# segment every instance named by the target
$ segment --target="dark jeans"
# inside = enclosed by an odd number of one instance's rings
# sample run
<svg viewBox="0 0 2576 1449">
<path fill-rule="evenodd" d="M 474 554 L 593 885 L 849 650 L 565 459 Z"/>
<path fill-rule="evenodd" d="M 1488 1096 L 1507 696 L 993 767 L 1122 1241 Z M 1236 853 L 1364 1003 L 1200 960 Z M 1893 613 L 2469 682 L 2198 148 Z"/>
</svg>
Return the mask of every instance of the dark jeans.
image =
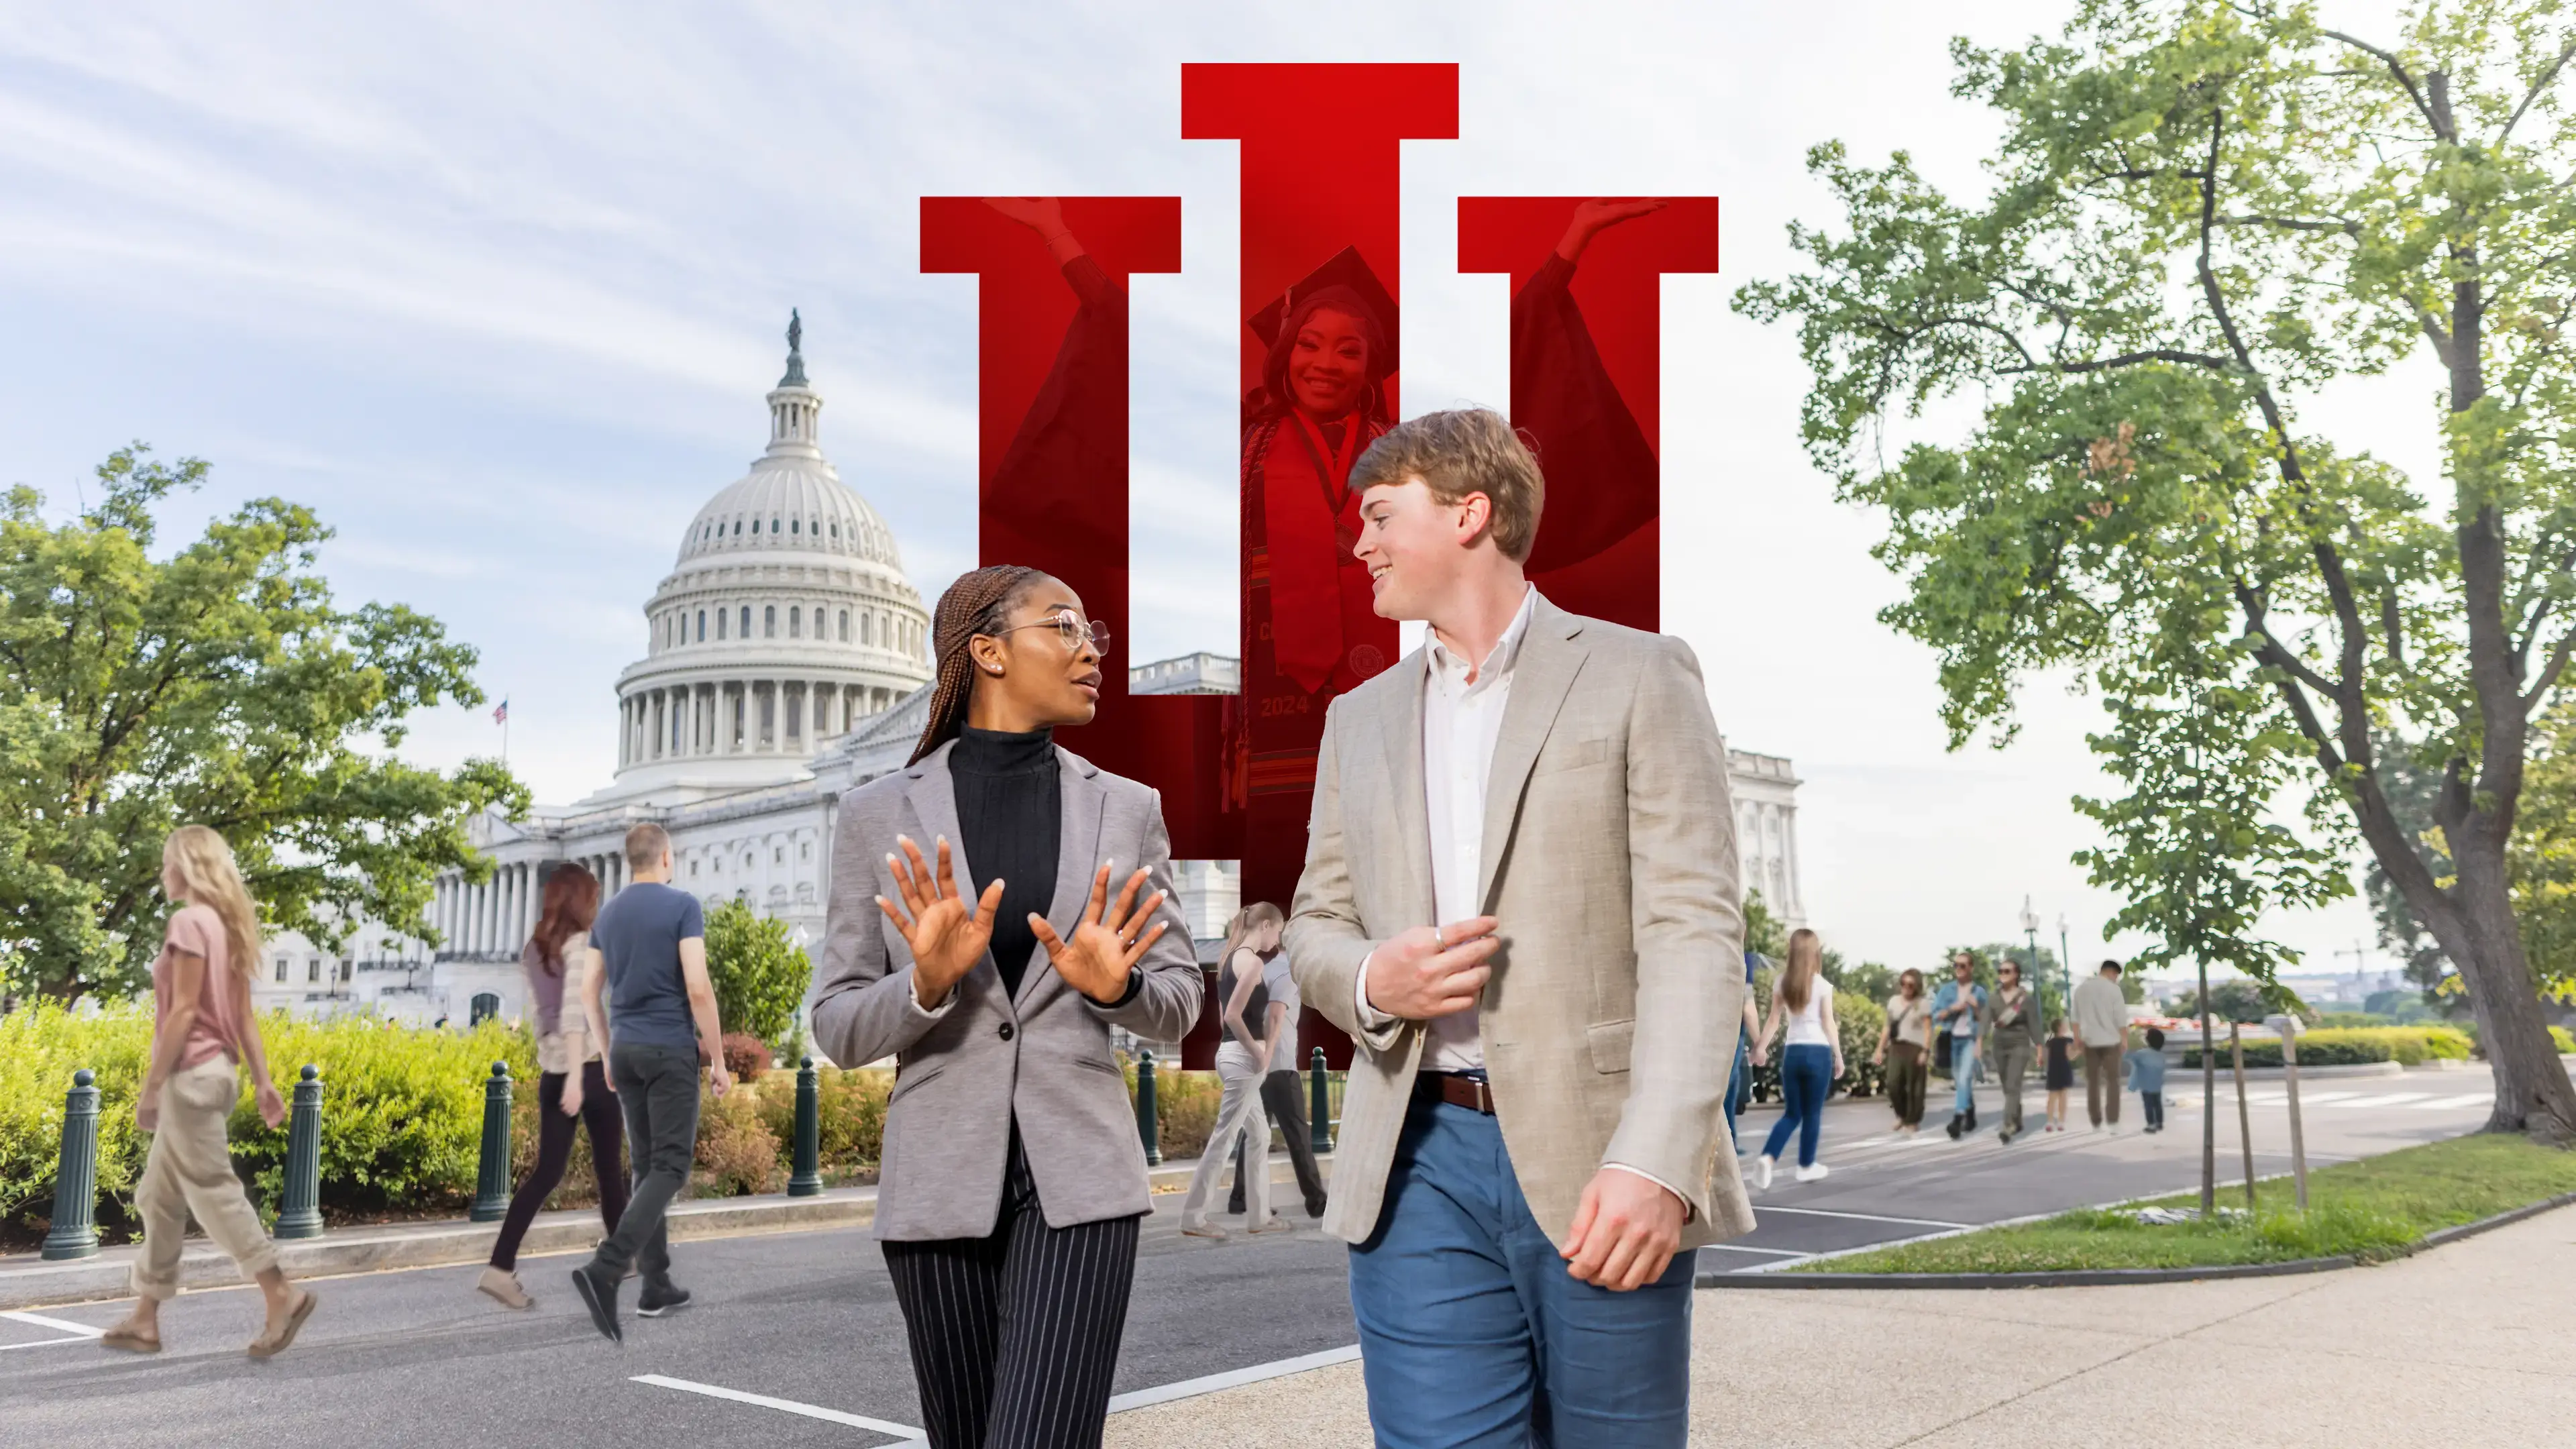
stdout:
<svg viewBox="0 0 2576 1449">
<path fill-rule="evenodd" d="M 1762 1154 L 1777 1161 L 1792 1130 L 1799 1136 L 1799 1167 L 1814 1164 L 1821 1127 L 1821 1113 L 1833 1079 L 1833 1048 L 1820 1043 L 1801 1043 L 1784 1048 L 1780 1069 L 1785 1109 L 1770 1131 Z"/>
<path fill-rule="evenodd" d="M 1292 1068 L 1267 1072 L 1259 1090 L 1264 1107 L 1282 1132 L 1309 1216 L 1320 1217 L 1326 1200 L 1326 1192 L 1312 1147 L 1310 1126 L 1305 1107 L 1301 1075 Z M 1235 1155 L 1236 1173 L 1227 1211 L 1235 1215 L 1245 1212 L 1245 1178 L 1251 1134 L 1238 1139 Z M 1267 1171 L 1266 1151 L 1260 1168 Z"/>
<path fill-rule="evenodd" d="M 1746 1035 L 1740 1027 L 1733 1063 L 1723 1101 L 1723 1109 L 1731 1146 L 1740 1153 L 1740 1145 L 1737 1141 L 1737 1119 L 1749 1089 L 1749 1059 Z"/>
<path fill-rule="evenodd" d="M 632 1146 L 633 1191 L 616 1230 L 600 1245 L 594 1262 L 614 1283 L 631 1264 L 650 1286 L 668 1283 L 670 1266 L 665 1215 L 669 1203 L 685 1189 L 692 1164 L 699 1109 L 699 1060 L 695 1048 L 620 1044 L 612 1047 L 609 1061 Z"/>
<path fill-rule="evenodd" d="M 569 1159 L 572 1136 L 577 1126 L 588 1130 L 602 1218 L 608 1232 L 614 1234 L 627 1203 L 628 1191 L 621 1160 L 622 1131 L 617 1097 L 609 1091 L 602 1063 L 593 1061 L 583 1064 L 583 1101 L 578 1118 L 566 1115 L 559 1106 L 566 1073 L 545 1073 L 541 1075 L 539 1101 L 539 1152 L 535 1166 L 514 1194 L 490 1259 L 491 1265 L 506 1271 L 514 1268 L 516 1253 L 533 1218 L 559 1183 Z"/>
<path fill-rule="evenodd" d="M 2161 1130 L 2164 1124 L 2163 1099 L 2161 1092 L 2145 1091 L 2141 1093 L 2143 1110 L 2147 1127 L 2151 1130 Z"/>
</svg>

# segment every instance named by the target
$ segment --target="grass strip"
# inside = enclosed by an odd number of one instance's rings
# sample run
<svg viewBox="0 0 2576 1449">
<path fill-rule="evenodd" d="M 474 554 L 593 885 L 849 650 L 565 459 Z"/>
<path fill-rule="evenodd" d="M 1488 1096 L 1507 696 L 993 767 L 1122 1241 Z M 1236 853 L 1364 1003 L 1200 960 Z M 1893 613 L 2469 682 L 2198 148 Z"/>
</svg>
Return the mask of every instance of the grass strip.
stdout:
<svg viewBox="0 0 2576 1449">
<path fill-rule="evenodd" d="M 2279 1262 L 2344 1254 L 2369 1263 L 2404 1255 L 2433 1230 L 2468 1223 L 2576 1190 L 2576 1153 L 2538 1145 L 2522 1137 L 2481 1133 L 2311 1171 L 2309 1212 L 2296 1211 L 2291 1183 L 2281 1178 L 2260 1183 L 2258 1209 L 2249 1217 L 2166 1226 L 2142 1225 L 2124 1211 L 2081 1209 L 2032 1223 L 1994 1228 L 1803 1264 L 1787 1271 L 1803 1273 L 2007 1273 L 2119 1268 L 2174 1268 Z M 2199 1199 L 2195 1191 L 2151 1200 L 2138 1206 L 2193 1207 Z M 2242 1204 L 2242 1187 L 2221 1190 L 2221 1206 Z"/>
</svg>

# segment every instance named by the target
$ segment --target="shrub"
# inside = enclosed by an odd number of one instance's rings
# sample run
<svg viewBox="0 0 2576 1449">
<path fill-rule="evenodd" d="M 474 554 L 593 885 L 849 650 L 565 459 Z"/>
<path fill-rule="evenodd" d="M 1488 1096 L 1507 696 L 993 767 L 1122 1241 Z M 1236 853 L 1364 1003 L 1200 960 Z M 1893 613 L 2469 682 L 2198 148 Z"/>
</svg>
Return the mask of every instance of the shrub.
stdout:
<svg viewBox="0 0 2576 1449">
<path fill-rule="evenodd" d="M 740 1081 L 746 1083 L 756 1082 L 773 1067 L 773 1059 L 767 1045 L 757 1037 L 746 1033 L 728 1032 L 719 1039 L 727 1069 Z"/>
<path fill-rule="evenodd" d="M 705 913 L 705 946 L 710 979 L 723 1025 L 767 1042 L 783 1040 L 794 1024 L 812 975 L 808 954 L 794 943 L 787 922 L 757 913 L 745 902 L 727 899 Z"/>
<path fill-rule="evenodd" d="M 1166 1160 L 1194 1158 L 1202 1154 L 1215 1129 L 1222 1088 L 1213 1072 L 1186 1071 L 1164 1066 L 1158 1060 L 1156 1073 L 1157 1139 L 1160 1152 Z M 1137 1074 L 1134 1063 L 1121 1059 L 1132 1108 L 1136 1091 Z"/>
<path fill-rule="evenodd" d="M 721 1097 L 702 1095 L 695 1161 L 715 1196 L 738 1196 L 773 1191 L 782 1176 L 782 1139 L 773 1135 L 763 1118 L 762 1093 L 738 1089 Z"/>
<path fill-rule="evenodd" d="M 880 1069 L 841 1070 L 820 1067 L 817 1071 L 818 1125 L 818 1168 L 827 1172 L 851 1173 L 873 1168 L 879 1160 L 886 1103 L 891 1090 L 892 1074 Z M 761 1121 L 792 1163 L 795 1121 L 796 1073 L 781 1070 L 763 1077 L 756 1095 Z"/>
<path fill-rule="evenodd" d="M 2298 1056 L 2301 1066 L 2358 1065 L 2392 1060 L 2414 1066 L 2433 1059 L 2468 1060 L 2472 1043 L 2467 1035 L 2444 1025 L 2323 1030 L 2306 1033 L 2299 1037 Z M 2266 1038 L 2244 1042 L 2244 1058 L 2247 1068 L 2279 1068 L 2283 1062 L 2278 1040 Z M 2181 1056 L 2184 1067 L 2195 1071 L 2201 1067 L 2198 1049 L 2186 1049 Z M 2220 1070 L 2228 1070 L 2233 1056 L 2222 1043 L 2216 1056 Z"/>
<path fill-rule="evenodd" d="M 2561 1026 L 2553 1026 L 2549 1028 L 2556 1049 L 2563 1055 L 2576 1055 L 2576 1033 L 2571 1033 L 2568 1028 Z"/>
</svg>

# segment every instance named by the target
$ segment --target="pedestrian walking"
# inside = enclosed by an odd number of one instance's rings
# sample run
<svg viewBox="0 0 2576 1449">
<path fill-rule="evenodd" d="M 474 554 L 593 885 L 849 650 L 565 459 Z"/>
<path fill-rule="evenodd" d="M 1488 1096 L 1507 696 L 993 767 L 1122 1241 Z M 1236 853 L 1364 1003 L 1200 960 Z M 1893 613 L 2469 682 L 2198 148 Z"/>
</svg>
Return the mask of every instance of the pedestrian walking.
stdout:
<svg viewBox="0 0 2576 1449">
<path fill-rule="evenodd" d="M 2149 1027 L 2143 1032 L 2143 1045 L 2129 1052 L 2126 1059 L 2127 1085 L 2140 1094 L 2146 1133 L 2159 1133 L 2163 1128 L 2163 1090 L 2167 1065 L 2163 1053 L 2165 1038 L 2161 1029 Z"/>
<path fill-rule="evenodd" d="M 1823 1108 L 1832 1084 L 1844 1071 L 1831 984 L 1821 973 L 1821 941 L 1813 930 L 1801 928 L 1790 935 L 1787 964 L 1773 993 L 1771 1009 L 1756 1042 L 1765 1043 L 1786 1024 L 1780 1071 L 1785 1109 L 1771 1129 L 1757 1164 L 1756 1187 L 1768 1189 L 1781 1153 L 1792 1131 L 1798 1136 L 1798 1182 L 1821 1180 L 1829 1169 L 1817 1159 Z"/>
<path fill-rule="evenodd" d="M 1896 1116 L 1895 1130 L 1908 1136 L 1918 1132 L 1924 1111 L 1928 1079 L 1928 1058 L 1933 1038 L 1930 1006 L 1921 972 L 1910 967 L 1899 975 L 1897 993 L 1886 1002 L 1886 1020 L 1871 1060 L 1883 1066 L 1888 1101 Z"/>
<path fill-rule="evenodd" d="M 1987 994 L 1983 986 L 1974 980 L 1974 957 L 1965 950 L 1953 953 L 1951 981 L 1944 983 L 1935 997 L 1932 1009 L 1933 1018 L 1948 1034 L 1955 1112 L 1945 1131 L 1954 1141 L 1976 1129 L 1974 1085 L 1978 1056 L 1980 1019 L 1984 1016 Z"/>
<path fill-rule="evenodd" d="M 1747 1098 L 1750 1072 L 1766 1064 L 1763 1049 L 1754 1042 L 1761 1033 L 1754 990 L 1756 973 L 1762 957 L 1748 948 L 1744 953 L 1744 993 L 1732 1064 L 1723 1098 L 1723 1105 L 1731 1152 L 1740 1157 L 1741 1147 L 1737 1135 L 1737 1119 Z"/>
<path fill-rule="evenodd" d="M 2074 1082 L 2077 1041 L 2067 1020 L 2061 1016 L 2052 1019 L 2045 1047 L 2045 1080 L 2047 1111 L 2046 1131 L 2053 1132 L 2065 1131 L 2069 1094 Z"/>
<path fill-rule="evenodd" d="M 260 952 L 256 909 L 225 839 L 208 826 L 184 825 L 165 840 L 160 885 L 174 910 L 153 967 L 154 1027 L 146 1072 L 138 1093 L 136 1126 L 152 1135 L 133 1201 L 145 1233 L 142 1251 L 129 1272 L 136 1305 L 99 1339 L 104 1347 L 144 1353 L 160 1352 L 159 1306 L 178 1292 L 182 1241 L 190 1216 L 262 1291 L 267 1318 L 247 1350 L 252 1357 L 269 1358 L 290 1346 L 317 1304 L 314 1293 L 291 1285 L 232 1165 L 226 1128 L 239 1097 L 241 1072 L 248 1067 L 260 1116 L 271 1129 L 283 1124 L 288 1108 L 272 1079 L 251 1001 L 250 976 Z"/>
<path fill-rule="evenodd" d="M 2023 1083 L 2043 1041 L 2039 998 L 2023 985 L 2021 965 L 2008 959 L 1998 964 L 1998 986 L 1989 999 L 1982 1027 L 1991 1050 L 2003 1097 L 2003 1112 L 1997 1141 L 2007 1145 L 2023 1132 Z"/>
<path fill-rule="evenodd" d="M 1268 997 L 1268 1026 L 1261 1032 L 1269 1047 L 1269 1069 L 1261 1079 L 1261 1101 L 1271 1123 L 1280 1129 L 1309 1217 L 1320 1219 L 1327 1202 L 1326 1188 L 1313 1150 L 1304 1079 L 1299 1074 L 1302 996 L 1296 985 L 1287 955 L 1275 938 L 1263 957 L 1263 984 Z M 1236 1177 L 1230 1193 L 1228 1212 L 1238 1217 L 1246 1211 L 1245 1172 L 1254 1139 L 1249 1134 L 1236 1145 Z M 1279 920 L 1285 917 L 1274 904 L 1261 903 Z"/>
<path fill-rule="evenodd" d="M 732 1084 L 722 1053 L 719 1012 L 707 969 L 702 909 L 696 897 L 671 886 L 672 848 L 663 827 L 649 822 L 631 827 L 623 842 L 630 882 L 597 913 L 590 936 L 604 969 L 587 973 L 582 992 L 587 1022 L 607 1022 L 609 1033 L 608 1073 L 632 1144 L 633 1184 L 616 1228 L 570 1276 L 600 1333 L 622 1342 L 617 1300 L 620 1285 L 631 1266 L 642 1280 L 637 1312 L 657 1318 L 685 1306 L 692 1295 L 672 1279 L 665 1217 L 668 1205 L 687 1185 L 698 1130 L 700 1061 L 706 1064 L 709 1089 L 720 1098 Z"/>
<path fill-rule="evenodd" d="M 1185 1235 L 1223 1239 L 1227 1232 L 1208 1223 L 1206 1207 L 1239 1142 L 1245 1152 L 1236 1176 L 1239 1188 L 1248 1184 L 1249 1232 L 1259 1233 L 1286 1226 L 1274 1221 L 1270 1205 L 1269 1126 L 1263 1111 L 1260 1086 L 1268 1076 L 1272 1037 L 1249 1024 L 1257 1020 L 1274 1027 L 1280 1012 L 1267 993 L 1264 953 L 1276 953 L 1284 915 L 1265 901 L 1243 908 L 1232 923 L 1220 960 L 1219 981 L 1221 1038 L 1214 1063 L 1222 1088 L 1216 1128 L 1203 1149 L 1180 1211 L 1180 1230 Z"/>
<path fill-rule="evenodd" d="M 1063 582 L 1032 568 L 998 566 L 968 572 L 942 595 L 934 616 L 935 691 L 910 763 L 841 796 L 814 1026 L 815 1039 L 839 1062 L 898 1061 L 883 1124 L 882 1166 L 874 1226 L 904 1321 L 928 1443 L 935 1449 L 1032 1449 L 1100 1443 L 1135 1270 L 1140 1219 L 1151 1209 L 1145 1156 L 1110 1029 L 1154 1041 L 1179 1041 L 1199 1018 L 1204 978 L 1171 895 L 1168 837 L 1154 790 L 1100 769 L 1054 742 L 1053 729 L 1092 721 L 1108 634 Z"/>
<path fill-rule="evenodd" d="M 2123 968 L 2117 960 L 2103 960 L 2096 976 L 2076 985 L 2069 1009 L 2082 1045 L 2089 1118 L 2094 1129 L 2119 1130 L 2122 1058 L 2127 1048 L 2127 1006 L 2119 984 Z"/>
<path fill-rule="evenodd" d="M 1331 699 L 1315 764 L 1308 847 L 1286 939 L 1304 997 L 1355 1041 L 1325 1232 L 1350 1244 L 1350 1287 L 1375 1442 L 1393 1449 L 1548 1442 L 1560 1449 L 1679 1449 L 1688 1435 L 1694 1249 L 1751 1230 L 1753 1217 L 1725 1142 L 1722 1100 L 1741 1009 L 1742 896 L 1725 754 L 1695 657 L 1681 641 L 1564 612 L 1527 581 L 1545 487 L 1535 457 L 1499 414 L 1463 409 L 1404 421 L 1362 454 L 1349 479 L 1358 507 L 1356 558 L 1378 617 L 1426 621 L 1424 646 Z"/>
<path fill-rule="evenodd" d="M 508 1307 L 526 1309 L 535 1304 L 515 1274 L 515 1258 L 533 1218 L 562 1180 L 576 1127 L 587 1131 L 605 1231 L 614 1235 L 626 1204 L 628 1185 L 622 1161 L 623 1131 L 619 1106 L 600 1051 L 607 1032 L 589 1019 L 586 1003 L 590 981 L 600 967 L 588 933 L 600 907 L 600 882 L 586 867 L 568 862 L 555 866 L 545 877 L 538 921 L 520 955 L 536 1032 L 539 1069 L 538 1160 L 513 1196 L 478 1289 Z"/>
</svg>

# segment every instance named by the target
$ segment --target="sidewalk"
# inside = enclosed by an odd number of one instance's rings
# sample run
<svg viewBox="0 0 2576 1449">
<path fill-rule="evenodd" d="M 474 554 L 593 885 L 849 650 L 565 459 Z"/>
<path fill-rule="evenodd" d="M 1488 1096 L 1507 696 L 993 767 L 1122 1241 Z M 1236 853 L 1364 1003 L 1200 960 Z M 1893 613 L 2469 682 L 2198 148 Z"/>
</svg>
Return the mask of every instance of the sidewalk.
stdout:
<svg viewBox="0 0 2576 1449">
<path fill-rule="evenodd" d="M 2272 1446 L 2565 1443 L 2576 1418 L 2576 1322 L 2563 1311 L 2564 1286 L 2576 1282 L 2576 1207 L 2383 1266 L 2311 1276 L 2136 1287 L 1990 1291 L 1828 1291 L 1776 1295 L 1701 1289 L 1695 1300 L 1691 1444 L 1962 1448 L 2048 1444 L 2080 1449 L 2159 1449 L 2213 1437 Z M 1112 1417 L 1106 1445 L 1332 1449 L 1370 1443 L 1360 1365 L 1348 1363 Z"/>
<path fill-rule="evenodd" d="M 296 1278 L 483 1262 L 487 1259 L 500 1224 L 453 1219 L 372 1227 L 333 1228 L 321 1238 L 278 1242 L 282 1267 Z M 778 1232 L 809 1231 L 872 1225 L 877 1188 L 869 1186 L 828 1189 L 818 1196 L 793 1198 L 777 1195 L 692 1200 L 673 1204 L 666 1221 L 674 1242 Z M 128 1244 L 69 1262 L 44 1262 L 32 1253 L 0 1257 L 0 1311 L 129 1297 L 129 1265 L 140 1249 Z M 588 1250 L 604 1231 L 597 1210 L 583 1209 L 540 1213 L 520 1249 L 522 1258 Z M 234 1285 L 241 1280 L 232 1260 L 200 1236 L 191 1236 L 183 1254 L 180 1273 L 183 1290 Z M 1184 1191 L 1198 1163 L 1195 1159 L 1169 1161 L 1149 1171 L 1155 1193 Z M 1294 1185 L 1293 1167 L 1284 1151 L 1271 1157 L 1273 1182 Z M 1331 1153 L 1318 1155 L 1329 1181 Z"/>
</svg>

